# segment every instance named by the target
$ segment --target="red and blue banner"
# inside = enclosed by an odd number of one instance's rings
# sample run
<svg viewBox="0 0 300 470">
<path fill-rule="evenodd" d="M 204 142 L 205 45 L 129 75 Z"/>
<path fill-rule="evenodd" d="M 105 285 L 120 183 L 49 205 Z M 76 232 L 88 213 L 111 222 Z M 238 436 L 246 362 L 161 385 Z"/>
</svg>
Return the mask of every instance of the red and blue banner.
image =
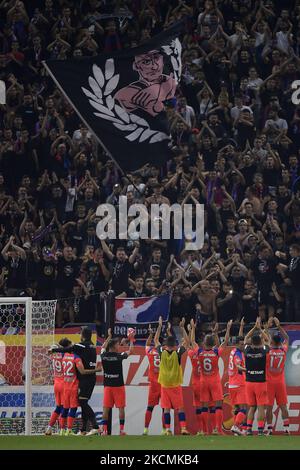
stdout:
<svg viewBox="0 0 300 470">
<path fill-rule="evenodd" d="M 170 294 L 163 294 L 165 295 L 157 296 L 136 298 L 116 299 L 115 302 L 115 323 L 121 323 L 129 325 L 156 323 L 158 322 L 160 315 L 165 323 L 169 319 L 170 299 Z"/>
</svg>

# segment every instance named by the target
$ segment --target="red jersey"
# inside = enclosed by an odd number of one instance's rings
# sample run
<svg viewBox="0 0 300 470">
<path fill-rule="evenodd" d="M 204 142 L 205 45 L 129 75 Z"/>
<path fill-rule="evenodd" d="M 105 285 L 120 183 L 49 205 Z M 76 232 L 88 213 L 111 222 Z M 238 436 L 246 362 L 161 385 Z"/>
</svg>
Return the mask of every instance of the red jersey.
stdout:
<svg viewBox="0 0 300 470">
<path fill-rule="evenodd" d="M 267 381 L 272 382 L 284 382 L 285 378 L 284 374 L 284 370 L 286 358 L 286 356 L 288 349 L 288 345 L 285 344 L 278 348 L 270 348 L 270 349 L 267 355 L 266 369 L 267 375 Z"/>
<path fill-rule="evenodd" d="M 199 351 L 201 351 L 200 347 L 196 347 L 193 349 L 188 351 L 188 355 L 191 361 L 192 367 L 192 384 L 194 385 L 198 385 L 200 380 L 201 370 L 201 368 L 199 358 Z"/>
<path fill-rule="evenodd" d="M 149 361 L 149 369 L 148 376 L 149 382 L 158 382 L 159 369 L 160 361 L 160 357 L 158 352 L 156 348 L 150 346 L 146 346 L 145 351 Z"/>
<path fill-rule="evenodd" d="M 69 389 L 70 388 L 74 388 L 78 387 L 79 381 L 77 375 L 77 365 L 84 367 L 83 366 L 83 365 L 80 357 L 77 355 L 73 353 L 65 353 L 62 362 L 63 366 L 64 380 L 64 387 Z"/>
<path fill-rule="evenodd" d="M 218 365 L 219 357 L 223 349 L 224 348 L 218 347 L 220 348 L 216 347 L 208 350 L 200 348 L 198 353 L 200 366 L 201 370 L 201 374 L 200 381 L 206 381 L 210 379 L 215 379 L 213 380 L 219 379 L 220 381 L 219 367 Z"/>
<path fill-rule="evenodd" d="M 54 377 L 54 383 L 64 382 L 64 378 L 63 363 L 62 365 L 64 355 L 61 353 L 56 353 L 52 355 L 52 365 Z"/>
<path fill-rule="evenodd" d="M 245 360 L 243 352 L 237 348 L 233 348 L 230 353 L 229 358 L 228 368 L 229 384 L 229 388 L 236 388 L 245 385 L 245 372 L 239 371 L 238 366 L 245 368 Z"/>
</svg>

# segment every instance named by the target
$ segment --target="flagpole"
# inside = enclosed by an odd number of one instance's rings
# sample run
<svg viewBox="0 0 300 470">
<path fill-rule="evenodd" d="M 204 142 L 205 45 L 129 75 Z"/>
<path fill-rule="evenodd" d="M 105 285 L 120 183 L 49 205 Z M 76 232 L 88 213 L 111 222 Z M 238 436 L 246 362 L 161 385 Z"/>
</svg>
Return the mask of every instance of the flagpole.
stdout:
<svg viewBox="0 0 300 470">
<path fill-rule="evenodd" d="M 137 187 L 133 181 L 125 172 L 120 166 L 111 153 L 107 148 L 105 145 L 94 131 L 88 124 L 76 107 L 72 101 L 64 91 L 60 84 L 55 77 L 48 66 L 45 61 L 42 61 L 42 63 L 45 68 L 65 98 L 70 104 L 74 109 L 82 121 L 89 130 L 93 135 L 100 145 L 108 155 L 114 162 L 115 164 L 122 174 L 122 175 L 126 177 L 139 193 L 141 196 L 143 195 L 139 188 Z"/>
</svg>

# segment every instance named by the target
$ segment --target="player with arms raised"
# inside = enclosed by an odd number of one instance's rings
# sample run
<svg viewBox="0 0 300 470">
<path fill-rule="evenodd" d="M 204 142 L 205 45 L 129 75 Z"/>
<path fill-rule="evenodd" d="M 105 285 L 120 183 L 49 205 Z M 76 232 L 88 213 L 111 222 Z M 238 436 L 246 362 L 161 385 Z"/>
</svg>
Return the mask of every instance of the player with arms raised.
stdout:
<svg viewBox="0 0 300 470">
<path fill-rule="evenodd" d="M 245 366 L 244 349 L 244 341 L 243 334 L 244 320 L 242 317 L 236 347 L 231 350 L 229 357 L 228 371 L 229 381 L 229 391 L 231 403 L 234 408 L 234 424 L 231 428 L 231 430 L 234 434 L 241 435 L 245 433 L 247 417 L 246 412 L 247 407 L 246 402 L 245 379 L 245 374 L 246 370 Z M 229 336 L 232 320 L 227 324 L 228 336 Z M 243 429 L 239 428 L 243 423 Z"/>
<path fill-rule="evenodd" d="M 110 410 L 114 407 L 119 408 L 120 431 L 120 435 L 126 435 L 124 430 L 125 422 L 125 412 L 126 400 L 124 383 L 122 362 L 128 358 L 133 351 L 133 347 L 134 333 L 128 337 L 130 341 L 130 347 L 128 351 L 124 352 L 120 352 L 120 343 L 118 338 L 112 338 L 111 329 L 108 329 L 108 336 L 101 349 L 101 357 L 103 369 L 104 381 L 103 415 L 102 424 L 102 435 L 107 435 L 108 419 Z"/>
<path fill-rule="evenodd" d="M 244 352 L 245 356 L 246 378 L 246 394 L 247 404 L 249 408 L 247 418 L 247 435 L 252 435 L 252 427 L 256 408 L 258 413 L 257 417 L 258 425 L 258 435 L 262 436 L 264 430 L 265 408 L 268 403 L 266 373 L 266 363 L 270 339 L 268 332 L 265 332 L 261 327 L 261 319 L 258 317 L 254 326 L 248 333 L 245 338 L 245 345 Z"/>
<path fill-rule="evenodd" d="M 273 433 L 272 421 L 273 415 L 273 408 L 275 401 L 281 410 L 285 434 L 289 434 L 289 418 L 287 406 L 287 394 L 285 381 L 284 370 L 289 343 L 289 336 L 281 326 L 279 319 L 275 317 L 268 320 L 268 326 L 271 326 L 273 322 L 274 322 L 279 331 L 272 335 L 270 349 L 267 358 L 267 392 L 268 396 L 267 419 L 267 425 L 268 429 L 267 434 L 270 435 Z"/>
<path fill-rule="evenodd" d="M 209 428 L 208 424 L 209 418 L 208 410 L 209 402 L 213 402 L 215 406 L 216 429 L 212 430 L 214 434 L 224 434 L 222 429 L 223 419 L 223 392 L 218 363 L 221 354 L 223 350 L 223 346 L 227 344 L 229 337 L 225 339 L 224 343 L 219 347 L 219 339 L 217 334 L 218 324 L 216 324 L 211 334 L 207 334 L 204 339 L 203 346 L 199 351 L 199 361 L 201 369 L 200 382 L 200 393 L 202 404 L 202 411 L 203 429 L 206 434 Z"/>
<path fill-rule="evenodd" d="M 183 336 L 184 344 L 178 347 L 175 336 L 168 336 L 163 346 L 162 347 L 157 339 L 155 345 L 160 356 L 160 365 L 158 381 L 161 386 L 161 406 L 164 412 L 164 419 L 166 430 L 166 435 L 171 435 L 170 422 L 171 421 L 170 410 L 173 409 L 178 411 L 179 423 L 182 435 L 190 435 L 186 428 L 186 420 L 184 408 L 182 389 L 183 373 L 182 374 L 181 360 L 182 356 L 189 346 L 189 338 L 184 327 L 185 322 L 184 317 L 180 323 L 181 332 Z"/>
<path fill-rule="evenodd" d="M 198 429 L 197 434 L 202 435 L 204 432 L 202 418 L 202 411 L 200 393 L 200 376 L 201 368 L 199 360 L 199 344 L 196 343 L 195 338 L 196 327 L 193 318 L 190 323 L 190 340 L 191 348 L 188 352 L 188 355 L 191 361 L 192 367 L 192 378 L 193 400 L 193 405 L 195 409 L 197 420 L 197 425 Z"/>
<path fill-rule="evenodd" d="M 149 431 L 149 427 L 151 420 L 154 407 L 159 404 L 161 396 L 161 386 L 158 382 L 160 359 L 159 353 L 155 347 L 151 346 L 152 341 L 153 337 L 153 333 L 150 324 L 149 326 L 149 336 L 147 340 L 145 350 L 149 363 L 149 367 L 148 378 L 149 382 L 148 395 L 148 400 L 147 409 L 145 415 L 145 426 L 144 430 L 143 435 L 148 435 Z M 162 317 L 160 317 L 159 322 L 154 339 L 154 343 L 158 344 L 162 329 Z M 165 433 L 164 418 L 162 412 L 162 417 L 163 433 Z"/>
</svg>

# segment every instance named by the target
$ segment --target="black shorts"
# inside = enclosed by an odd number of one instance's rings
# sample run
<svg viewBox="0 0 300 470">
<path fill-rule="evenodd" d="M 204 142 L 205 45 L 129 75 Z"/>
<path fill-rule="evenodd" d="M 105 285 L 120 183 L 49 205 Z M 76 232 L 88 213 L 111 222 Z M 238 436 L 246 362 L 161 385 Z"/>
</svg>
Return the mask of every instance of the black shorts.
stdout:
<svg viewBox="0 0 300 470">
<path fill-rule="evenodd" d="M 78 397 L 81 398 L 89 400 L 93 392 L 95 385 L 96 381 L 94 379 L 92 380 L 83 380 L 79 382 Z"/>
</svg>

